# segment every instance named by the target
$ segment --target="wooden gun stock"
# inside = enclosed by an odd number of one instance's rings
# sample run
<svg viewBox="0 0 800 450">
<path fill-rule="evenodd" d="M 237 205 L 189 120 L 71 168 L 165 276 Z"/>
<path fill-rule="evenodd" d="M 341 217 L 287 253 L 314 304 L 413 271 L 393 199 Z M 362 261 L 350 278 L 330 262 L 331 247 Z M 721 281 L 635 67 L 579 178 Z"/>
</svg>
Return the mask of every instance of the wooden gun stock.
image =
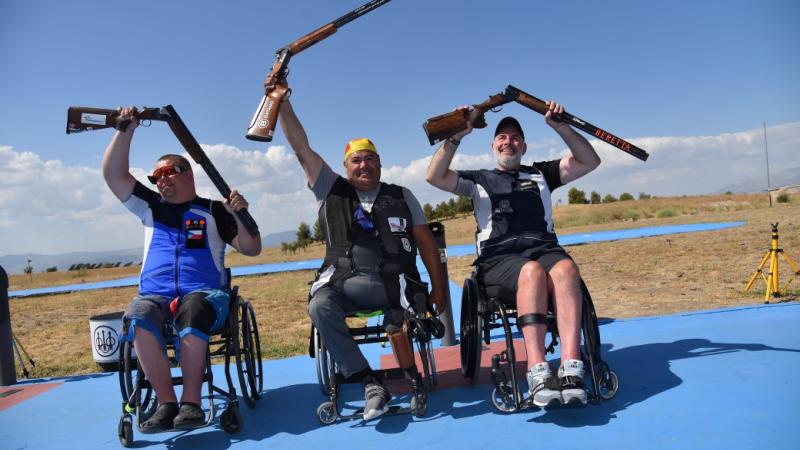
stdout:
<svg viewBox="0 0 800 450">
<path fill-rule="evenodd" d="M 120 114 L 118 110 L 90 107 L 69 107 L 68 112 L 66 134 L 103 129 L 112 127 L 119 130 L 123 131 L 127 128 L 129 121 L 119 119 Z M 159 108 L 141 108 L 136 115 L 139 121 L 154 120 L 166 120 Z"/>
<path fill-rule="evenodd" d="M 559 115 L 554 115 L 555 120 L 562 121 L 583 131 L 643 161 L 647 160 L 649 155 L 646 151 L 609 132 L 606 131 L 565 111 Z M 516 98 L 516 102 L 543 115 L 547 113 L 548 108 L 545 102 L 513 86 L 509 85 L 505 90 L 515 93 Z"/>
<path fill-rule="evenodd" d="M 459 132 L 467 129 L 470 112 L 465 110 L 457 110 L 428 119 L 423 125 L 423 128 L 428 138 L 431 145 L 444 140 Z M 506 91 L 490 96 L 488 100 L 479 104 L 473 105 L 473 108 L 479 111 L 480 113 L 472 124 L 474 128 L 483 128 L 487 126 L 484 115 L 486 111 L 492 110 L 502 105 L 510 102 L 516 100 L 516 94 L 507 89 Z"/>
<path fill-rule="evenodd" d="M 343 25 L 390 1 L 391 0 L 371 0 L 330 23 L 323 26 L 288 45 L 276 51 L 276 60 L 271 70 L 267 75 L 264 82 L 265 93 L 248 127 L 246 134 L 247 139 L 264 142 L 270 142 L 273 138 L 281 102 L 289 90 L 278 83 L 288 76 L 288 63 L 292 56 L 332 35 Z"/>
</svg>

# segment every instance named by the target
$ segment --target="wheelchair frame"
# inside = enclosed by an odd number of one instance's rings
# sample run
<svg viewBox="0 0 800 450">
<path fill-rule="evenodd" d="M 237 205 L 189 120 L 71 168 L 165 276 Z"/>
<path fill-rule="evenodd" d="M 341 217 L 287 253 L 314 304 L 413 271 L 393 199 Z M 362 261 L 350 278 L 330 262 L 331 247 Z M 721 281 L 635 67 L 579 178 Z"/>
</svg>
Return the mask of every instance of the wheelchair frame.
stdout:
<svg viewBox="0 0 800 450">
<path fill-rule="evenodd" d="M 212 335 L 209 340 L 206 355 L 206 368 L 203 381 L 207 386 L 207 396 L 209 403 L 209 412 L 206 422 L 197 428 L 210 425 L 216 417 L 214 394 L 219 394 L 227 398 L 227 407 L 220 416 L 220 424 L 223 430 L 229 433 L 238 433 L 243 426 L 243 420 L 239 408 L 237 393 L 230 372 L 231 358 L 235 361 L 238 380 L 244 402 L 248 407 L 253 408 L 263 389 L 262 358 L 257 324 L 252 304 L 238 296 L 238 287 L 233 287 L 230 293 L 230 307 L 226 326 Z M 119 381 L 123 400 L 122 407 L 123 412 L 118 425 L 118 436 L 123 446 L 130 447 L 133 443 L 133 414 L 136 418 L 137 429 L 141 432 L 141 424 L 151 417 L 155 411 L 158 403 L 152 387 L 139 366 L 138 360 L 132 356 L 133 343 L 126 341 L 120 350 Z M 228 387 L 227 391 L 213 384 L 211 359 L 224 356 L 225 364 L 225 375 Z M 167 324 L 167 334 L 167 350 L 171 367 L 177 366 L 174 346 L 170 341 L 176 334 L 172 324 Z M 172 376 L 173 385 L 182 385 L 183 380 L 182 376 Z"/>
<path fill-rule="evenodd" d="M 392 405 L 384 415 L 406 414 L 410 413 L 417 417 L 425 416 L 427 408 L 427 393 L 437 384 L 435 361 L 432 346 L 432 334 L 423 321 L 431 319 L 425 317 L 424 299 L 421 313 L 406 311 L 405 319 L 408 324 L 408 331 L 413 353 L 415 346 L 422 365 L 422 374 L 418 370 L 416 360 L 410 369 L 395 368 L 374 370 L 375 375 L 384 380 L 407 378 L 411 382 L 413 394 L 409 406 Z M 347 380 L 339 371 L 317 329 L 312 327 L 312 349 L 315 360 L 318 381 L 323 395 L 330 398 L 317 407 L 317 416 L 320 422 L 327 425 L 340 421 L 363 419 L 363 408 L 356 410 L 353 414 L 343 415 L 339 402 L 341 385 L 361 382 Z M 379 343 L 384 344 L 388 341 L 384 324 L 359 327 L 350 327 L 350 332 L 359 344 Z"/>
<path fill-rule="evenodd" d="M 501 412 L 512 412 L 539 407 L 533 404 L 532 397 L 525 397 L 520 388 L 515 369 L 517 361 L 514 348 L 512 326 L 516 325 L 517 314 L 516 305 L 505 302 L 499 296 L 488 296 L 482 283 L 478 283 L 477 275 L 474 271 L 471 276 L 465 280 L 462 293 L 461 318 L 461 362 L 463 375 L 474 385 L 478 379 L 482 347 L 483 343 L 489 345 L 491 330 L 503 327 L 506 349 L 492 356 L 491 376 L 494 387 L 491 398 L 493 406 Z M 601 345 L 598 322 L 592 300 L 584 281 L 580 280 L 583 301 L 581 327 L 582 334 L 581 356 L 591 380 L 589 387 L 589 400 L 593 402 L 610 399 L 615 396 L 619 386 L 619 380 L 616 374 L 601 357 Z M 547 319 L 547 326 L 552 339 L 546 349 L 546 353 L 554 353 L 558 340 L 558 332 L 554 315 L 548 310 Z"/>
</svg>

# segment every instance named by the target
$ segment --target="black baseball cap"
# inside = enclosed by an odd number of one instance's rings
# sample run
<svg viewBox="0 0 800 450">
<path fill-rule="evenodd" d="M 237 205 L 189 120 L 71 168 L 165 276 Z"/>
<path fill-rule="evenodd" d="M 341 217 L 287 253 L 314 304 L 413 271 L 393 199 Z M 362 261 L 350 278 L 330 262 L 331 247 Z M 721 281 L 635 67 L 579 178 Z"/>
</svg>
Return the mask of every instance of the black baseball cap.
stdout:
<svg viewBox="0 0 800 450">
<path fill-rule="evenodd" d="M 523 140 L 525 139 L 523 130 L 519 122 L 515 118 L 508 116 L 500 120 L 495 130 L 494 136 L 498 136 L 497 135 L 501 129 L 507 126 L 511 126 L 517 129 L 519 133 Z"/>
</svg>

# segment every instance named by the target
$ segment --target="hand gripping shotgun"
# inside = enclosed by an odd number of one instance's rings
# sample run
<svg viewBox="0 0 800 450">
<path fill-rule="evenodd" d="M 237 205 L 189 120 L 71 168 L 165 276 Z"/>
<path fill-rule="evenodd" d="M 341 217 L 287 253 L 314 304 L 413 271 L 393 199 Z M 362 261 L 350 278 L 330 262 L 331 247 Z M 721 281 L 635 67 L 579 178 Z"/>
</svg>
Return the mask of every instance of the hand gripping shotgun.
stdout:
<svg viewBox="0 0 800 450">
<path fill-rule="evenodd" d="M 286 78 L 289 72 L 288 64 L 292 56 L 311 46 L 335 33 L 337 29 L 357 18 L 389 2 L 391 0 L 372 0 L 290 44 L 276 51 L 276 59 L 271 70 L 267 75 L 264 81 L 265 93 L 247 129 L 246 138 L 257 141 L 268 142 L 272 140 L 281 102 L 289 90 L 283 85 L 278 83 Z"/>
<path fill-rule="evenodd" d="M 142 123 L 146 124 L 150 121 L 161 121 L 166 122 L 184 148 L 194 161 L 200 165 L 225 199 L 230 197 L 231 189 L 207 156 L 175 110 L 170 104 L 160 108 L 140 108 L 137 114 L 137 119 Z M 113 128 L 124 131 L 131 122 L 127 120 L 120 120 L 120 114 L 117 110 L 88 107 L 69 107 L 66 132 L 68 134 L 86 131 Z M 258 225 L 246 209 L 242 209 L 234 212 L 249 233 L 254 237 L 258 235 Z"/>
</svg>

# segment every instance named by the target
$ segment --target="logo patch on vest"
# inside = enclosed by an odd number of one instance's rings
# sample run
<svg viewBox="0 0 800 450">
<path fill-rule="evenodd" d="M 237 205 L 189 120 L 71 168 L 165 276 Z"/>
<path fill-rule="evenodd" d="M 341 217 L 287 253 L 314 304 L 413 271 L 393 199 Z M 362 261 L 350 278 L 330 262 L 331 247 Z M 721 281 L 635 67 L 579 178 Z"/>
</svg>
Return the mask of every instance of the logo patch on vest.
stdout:
<svg viewBox="0 0 800 450">
<path fill-rule="evenodd" d="M 205 248 L 206 246 L 206 239 L 205 227 L 206 223 L 205 219 L 194 220 L 186 219 L 184 223 L 186 231 L 185 238 L 186 236 L 186 248 L 192 249 Z"/>
<path fill-rule="evenodd" d="M 407 222 L 405 218 L 393 217 L 388 217 L 388 223 L 390 227 L 390 231 L 393 233 L 401 233 L 406 231 Z"/>
<path fill-rule="evenodd" d="M 407 238 L 403 237 L 405 238 L 401 238 L 401 240 L 403 247 L 406 252 L 411 252 L 412 249 L 410 241 Z"/>
</svg>

